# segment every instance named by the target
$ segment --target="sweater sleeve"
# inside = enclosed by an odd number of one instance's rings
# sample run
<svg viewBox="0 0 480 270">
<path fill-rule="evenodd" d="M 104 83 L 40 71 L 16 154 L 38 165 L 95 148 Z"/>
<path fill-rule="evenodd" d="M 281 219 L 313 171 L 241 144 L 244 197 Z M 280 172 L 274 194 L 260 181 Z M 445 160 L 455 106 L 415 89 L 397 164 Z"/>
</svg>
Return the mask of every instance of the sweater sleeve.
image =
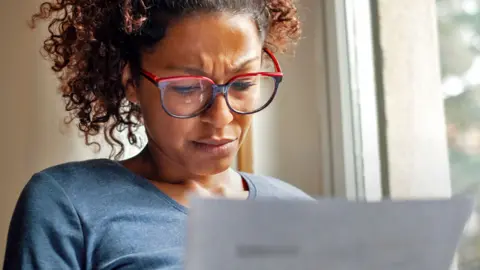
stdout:
<svg viewBox="0 0 480 270">
<path fill-rule="evenodd" d="M 36 269 L 42 270 L 47 269 L 51 270 L 58 269 L 83 269 L 84 257 L 84 242 L 82 229 L 79 217 L 69 198 L 59 183 L 44 171 L 33 176 L 22 191 L 12 217 L 9 230 L 4 265 L 4 270 L 19 269 L 25 270 Z"/>
</svg>

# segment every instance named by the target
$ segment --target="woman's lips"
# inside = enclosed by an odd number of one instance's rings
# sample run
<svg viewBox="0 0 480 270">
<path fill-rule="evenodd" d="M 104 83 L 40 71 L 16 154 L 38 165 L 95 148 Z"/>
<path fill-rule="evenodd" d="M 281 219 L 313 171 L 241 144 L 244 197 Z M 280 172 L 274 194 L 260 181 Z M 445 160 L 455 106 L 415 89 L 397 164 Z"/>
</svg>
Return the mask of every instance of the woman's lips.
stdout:
<svg viewBox="0 0 480 270">
<path fill-rule="evenodd" d="M 193 141 L 193 144 L 196 149 L 204 153 L 216 156 L 225 156 L 234 155 L 236 151 L 238 139 L 222 138 L 210 138 L 208 139 L 204 139 Z"/>
</svg>

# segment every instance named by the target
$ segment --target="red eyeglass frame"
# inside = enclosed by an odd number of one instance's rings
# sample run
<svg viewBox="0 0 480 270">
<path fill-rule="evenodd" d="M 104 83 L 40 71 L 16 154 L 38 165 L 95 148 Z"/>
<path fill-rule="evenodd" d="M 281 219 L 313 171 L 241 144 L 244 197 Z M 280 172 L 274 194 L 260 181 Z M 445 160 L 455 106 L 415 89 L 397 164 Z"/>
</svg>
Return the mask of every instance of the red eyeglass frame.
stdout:
<svg viewBox="0 0 480 270">
<path fill-rule="evenodd" d="M 171 116 L 177 118 L 190 118 L 198 116 L 209 108 L 213 103 L 216 95 L 223 94 L 227 102 L 229 109 L 234 112 L 240 114 L 252 114 L 260 111 L 266 108 L 274 99 L 277 93 L 279 85 L 283 78 L 283 73 L 277 59 L 269 49 L 265 48 L 262 50 L 272 59 L 276 72 L 255 72 L 236 75 L 228 80 L 225 84 L 217 84 L 211 79 L 204 76 L 186 75 L 163 77 L 159 77 L 152 73 L 144 69 L 141 69 L 141 75 L 154 84 L 162 91 L 161 96 L 161 101 L 164 111 Z M 204 107 L 194 114 L 187 116 L 176 115 L 169 112 L 165 106 L 163 100 L 163 90 L 160 84 L 165 81 L 177 79 L 201 79 L 209 81 L 212 85 L 213 93 L 211 100 Z M 227 95 L 230 84 L 234 81 L 240 78 L 244 77 L 259 76 L 257 75 L 272 77 L 275 81 L 275 88 L 269 100 L 261 107 L 251 112 L 244 112 L 238 111 L 230 106 Z"/>
</svg>

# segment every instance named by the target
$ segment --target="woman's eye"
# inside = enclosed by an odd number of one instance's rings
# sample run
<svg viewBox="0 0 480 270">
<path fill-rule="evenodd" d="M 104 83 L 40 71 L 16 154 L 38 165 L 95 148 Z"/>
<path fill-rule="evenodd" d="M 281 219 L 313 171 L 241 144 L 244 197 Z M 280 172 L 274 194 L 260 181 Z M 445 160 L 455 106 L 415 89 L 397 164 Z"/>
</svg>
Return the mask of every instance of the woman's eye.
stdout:
<svg viewBox="0 0 480 270">
<path fill-rule="evenodd" d="M 251 87 L 256 85 L 255 82 L 251 81 L 237 81 L 239 82 L 234 82 L 230 87 L 235 89 L 233 90 L 242 91 L 249 89 Z"/>
<path fill-rule="evenodd" d="M 200 86 L 196 85 L 192 86 L 173 86 L 172 89 L 173 90 L 178 93 L 183 94 L 189 94 L 195 91 L 203 89 Z"/>
</svg>

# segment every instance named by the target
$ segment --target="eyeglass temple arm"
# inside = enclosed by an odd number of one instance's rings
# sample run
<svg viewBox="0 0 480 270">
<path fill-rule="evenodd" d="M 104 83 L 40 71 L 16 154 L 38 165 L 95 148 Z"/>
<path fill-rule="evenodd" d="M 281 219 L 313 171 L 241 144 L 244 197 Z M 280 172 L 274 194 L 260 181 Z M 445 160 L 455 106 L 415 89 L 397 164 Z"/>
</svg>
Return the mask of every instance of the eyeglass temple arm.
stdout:
<svg viewBox="0 0 480 270">
<path fill-rule="evenodd" d="M 277 72 L 282 73 L 282 71 L 279 63 L 277 59 L 273 53 L 274 52 L 272 52 L 267 48 L 262 49 L 269 55 L 272 60 L 273 60 L 276 71 Z"/>
</svg>

